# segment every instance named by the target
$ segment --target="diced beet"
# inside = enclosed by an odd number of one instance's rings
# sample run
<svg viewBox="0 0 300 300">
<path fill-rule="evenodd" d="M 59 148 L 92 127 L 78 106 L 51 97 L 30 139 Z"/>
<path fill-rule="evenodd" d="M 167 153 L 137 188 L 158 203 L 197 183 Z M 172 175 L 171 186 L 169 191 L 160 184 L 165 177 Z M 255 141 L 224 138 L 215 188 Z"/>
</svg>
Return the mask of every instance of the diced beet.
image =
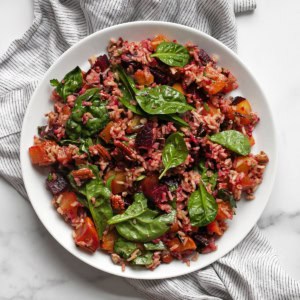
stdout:
<svg viewBox="0 0 300 300">
<path fill-rule="evenodd" d="M 201 49 L 200 48 L 199 56 L 200 60 L 203 65 L 208 65 L 206 64 L 213 61 L 210 56 L 209 56 L 205 50 Z"/>
<path fill-rule="evenodd" d="M 46 185 L 53 195 L 56 195 L 60 193 L 66 189 L 68 185 L 67 181 L 65 180 L 63 176 L 62 176 L 58 173 L 50 173 L 46 181 Z"/>
<path fill-rule="evenodd" d="M 154 68 L 150 67 L 150 71 L 154 77 L 155 84 L 156 83 L 161 84 L 166 85 L 164 84 L 169 84 L 171 80 L 169 75 L 166 73 L 165 73 L 157 68 Z"/>
<path fill-rule="evenodd" d="M 121 63 L 123 68 L 126 69 L 130 66 L 132 66 L 133 70 L 136 71 L 137 69 L 141 69 L 142 68 L 142 64 L 138 62 L 132 60 L 131 56 L 124 54 L 121 57 Z"/>
<path fill-rule="evenodd" d="M 158 175 L 153 173 L 154 174 L 148 174 L 146 178 L 142 180 L 141 186 L 143 194 L 148 198 L 152 198 L 152 193 L 155 188 L 159 185 Z"/>
<path fill-rule="evenodd" d="M 154 140 L 153 131 L 153 124 L 150 122 L 147 123 L 147 124 L 142 127 L 142 128 L 137 134 L 135 142 L 135 147 L 138 149 L 150 149 L 153 145 Z"/>
<path fill-rule="evenodd" d="M 232 105 L 236 105 L 245 100 L 247 99 L 245 98 L 240 96 L 236 96 L 233 100 L 231 104 Z"/>
<path fill-rule="evenodd" d="M 192 83 L 191 85 L 187 87 L 187 94 L 193 94 L 196 99 L 200 99 L 206 102 L 209 98 L 209 97 L 202 88 L 199 88 L 196 83 Z"/>
<path fill-rule="evenodd" d="M 95 66 L 101 67 L 100 68 L 101 72 L 103 72 L 107 69 L 108 69 L 110 64 L 108 58 L 106 54 L 98 56 L 96 61 L 94 65 Z"/>
</svg>

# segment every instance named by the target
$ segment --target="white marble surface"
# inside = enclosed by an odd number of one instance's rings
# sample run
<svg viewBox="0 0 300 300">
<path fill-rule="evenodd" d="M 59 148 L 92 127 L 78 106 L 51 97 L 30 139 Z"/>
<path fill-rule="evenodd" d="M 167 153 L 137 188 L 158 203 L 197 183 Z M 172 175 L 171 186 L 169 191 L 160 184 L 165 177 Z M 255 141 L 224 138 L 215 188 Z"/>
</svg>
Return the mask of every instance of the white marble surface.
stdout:
<svg viewBox="0 0 300 300">
<path fill-rule="evenodd" d="M 260 221 L 260 225 L 276 250 L 284 268 L 295 278 L 300 280 L 300 210 L 300 201 L 298 195 L 300 156 L 300 146 L 298 128 L 300 128 L 300 119 L 297 115 L 300 111 L 299 63 L 298 55 L 300 51 L 300 0 L 283 1 L 275 0 L 257 0 L 258 7 L 254 14 L 243 15 L 238 18 L 239 36 L 239 54 L 248 64 L 261 83 L 273 106 L 278 127 L 279 147 L 279 165 L 276 182 L 268 205 Z M 36 216 L 29 203 L 24 199 L 1 179 L 0 183 L 2 215 L 0 222 L 0 299 L 84 299 L 143 299 L 123 279 L 112 276 L 89 267 L 68 254 L 46 231 Z M 4 52 L 12 40 L 19 37 L 31 23 L 33 17 L 32 10 L 32 0 L 0 0 L 0 54 Z"/>
</svg>

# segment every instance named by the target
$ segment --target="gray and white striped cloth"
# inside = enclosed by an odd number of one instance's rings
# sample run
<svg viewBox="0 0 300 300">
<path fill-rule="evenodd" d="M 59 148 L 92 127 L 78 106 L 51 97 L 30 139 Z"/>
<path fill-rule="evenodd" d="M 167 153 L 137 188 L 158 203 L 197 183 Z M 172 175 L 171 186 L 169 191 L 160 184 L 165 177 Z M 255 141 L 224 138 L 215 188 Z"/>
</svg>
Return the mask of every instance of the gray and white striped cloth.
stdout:
<svg viewBox="0 0 300 300">
<path fill-rule="evenodd" d="M 113 0 L 34 0 L 34 21 L 32 25 L 22 38 L 13 42 L 5 54 L 0 57 L 0 175 L 5 179 L 26 198 L 27 196 L 22 182 L 19 159 L 19 143 L 21 126 L 24 113 L 32 93 L 45 72 L 62 53 L 75 43 L 89 34 L 106 27 L 116 24 L 137 20 L 161 20 L 184 24 L 203 31 L 215 37 L 232 49 L 236 51 L 237 43 L 235 14 L 255 9 L 255 0 Z M 282 270 L 272 249 L 256 226 L 241 243 L 231 252 L 210 266 L 200 271 L 174 279 L 148 281 L 138 280 L 128 280 L 128 282 L 150 299 L 295 299 L 300 299 L 300 285 Z"/>
</svg>

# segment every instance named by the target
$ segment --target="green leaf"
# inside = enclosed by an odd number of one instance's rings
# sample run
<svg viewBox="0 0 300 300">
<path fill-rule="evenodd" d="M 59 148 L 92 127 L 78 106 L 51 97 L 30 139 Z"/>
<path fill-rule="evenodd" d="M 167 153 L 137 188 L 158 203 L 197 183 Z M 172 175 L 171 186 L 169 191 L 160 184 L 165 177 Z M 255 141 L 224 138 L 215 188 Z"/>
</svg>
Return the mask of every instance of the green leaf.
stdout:
<svg viewBox="0 0 300 300">
<path fill-rule="evenodd" d="M 163 177 L 166 172 L 171 168 L 175 167 L 183 163 L 186 159 L 188 155 L 188 150 L 186 146 L 185 142 L 181 134 L 179 133 L 173 133 L 167 138 L 166 143 L 163 150 L 162 159 L 165 168 L 161 175 L 160 174 L 159 179 Z"/>
<path fill-rule="evenodd" d="M 122 97 L 119 98 L 120 102 L 127 108 L 135 113 L 139 115 L 143 115 L 143 111 L 140 109 L 138 105 L 134 105 L 130 102 L 133 100 L 136 101 L 135 94 L 137 90 L 135 87 L 135 84 L 132 78 L 126 74 L 125 70 L 122 67 L 118 66 L 117 69 L 118 76 L 122 83 L 122 85 L 118 85 L 122 93 Z"/>
<path fill-rule="evenodd" d="M 77 186 L 71 173 L 67 176 L 72 187 L 79 193 L 85 196 L 86 199 L 85 206 L 87 206 L 90 212 L 96 227 L 99 237 L 101 238 L 103 233 L 107 226 L 107 221 L 113 216 L 112 209 L 110 203 L 110 198 L 111 194 L 110 190 L 106 187 L 104 185 L 98 174 L 99 172 L 97 166 L 91 165 L 81 165 L 80 168 L 88 168 L 92 170 L 96 178 L 89 181 L 79 187 Z"/>
<path fill-rule="evenodd" d="M 133 98 L 132 96 L 125 87 L 125 86 L 120 85 L 119 88 L 120 89 L 122 93 L 122 97 L 119 98 L 120 102 L 127 108 L 136 114 L 141 115 L 143 114 L 143 112 L 139 107 L 138 105 L 135 105 L 130 102 L 133 100 L 135 101 L 135 95 Z"/>
<path fill-rule="evenodd" d="M 251 150 L 251 147 L 248 138 L 244 135 L 238 131 L 234 130 L 226 130 L 228 131 L 223 131 L 219 133 L 213 134 L 210 138 L 211 141 L 221 145 L 230 150 L 234 152 L 243 156 L 245 156 L 249 154 Z"/>
<path fill-rule="evenodd" d="M 144 266 L 151 265 L 153 262 L 153 253 L 151 252 L 145 252 L 141 255 L 140 255 L 132 261 L 131 262 L 132 265 L 146 265 Z"/>
<path fill-rule="evenodd" d="M 157 216 L 158 212 L 147 209 L 145 212 L 135 218 L 129 220 L 118 224 L 116 224 L 116 228 L 119 234 L 127 240 L 135 242 L 148 242 L 153 240 L 161 236 L 169 230 L 169 225 L 173 223 L 175 218 L 174 212 L 170 213 L 171 214 Z"/>
<path fill-rule="evenodd" d="M 147 209 L 147 199 L 142 193 L 138 193 L 134 195 L 134 201 L 126 210 L 123 214 L 119 214 L 112 217 L 108 222 L 109 225 L 116 224 L 132 219 L 140 215 L 146 211 Z"/>
<path fill-rule="evenodd" d="M 77 139 L 91 137 L 98 133 L 105 127 L 109 120 L 109 115 L 106 106 L 106 102 L 100 100 L 99 88 L 93 88 L 88 90 L 77 98 L 71 113 L 71 115 L 66 124 L 66 133 L 70 140 L 75 140 Z M 88 112 L 93 117 L 84 124 L 82 120 L 83 115 Z M 85 101 L 93 102 L 91 106 L 84 106 L 83 103 Z"/>
<path fill-rule="evenodd" d="M 136 91 L 136 99 L 142 109 L 147 113 L 151 115 L 163 115 L 167 114 L 183 113 L 189 110 L 193 110 L 194 108 L 186 103 L 185 96 L 172 87 L 165 85 L 161 85 L 151 88 L 152 87 L 145 88 L 141 90 Z"/>
<path fill-rule="evenodd" d="M 166 121 L 171 122 L 172 122 L 177 125 L 185 127 L 189 127 L 189 124 L 182 119 L 182 118 L 175 114 L 171 115 L 158 115 L 159 118 Z"/>
<path fill-rule="evenodd" d="M 183 46 L 179 44 L 172 42 L 162 42 L 157 46 L 156 51 L 155 53 L 150 56 L 152 57 L 156 57 L 164 63 L 170 66 L 184 67 L 189 61 L 190 57 L 188 50 Z"/>
<path fill-rule="evenodd" d="M 116 240 L 116 241 L 114 245 L 114 252 L 126 259 L 128 259 L 131 255 L 137 248 L 137 245 L 134 243 L 127 241 L 120 237 Z"/>
<path fill-rule="evenodd" d="M 199 189 L 192 193 L 189 199 L 188 204 L 188 208 L 191 224 L 193 226 L 205 226 L 210 223 L 216 218 L 218 207 L 216 201 L 212 195 L 208 193 L 204 185 L 200 182 Z"/>
<path fill-rule="evenodd" d="M 220 189 L 217 194 L 217 198 L 219 198 L 225 201 L 228 201 L 230 205 L 232 208 L 236 208 L 237 207 L 236 202 L 234 199 L 234 198 L 231 192 L 225 189 Z"/>
<path fill-rule="evenodd" d="M 113 216 L 112 209 L 110 203 L 110 196 L 111 194 L 109 189 L 103 185 L 103 183 L 98 179 L 93 179 L 86 184 L 86 194 L 89 206 L 90 211 L 96 227 L 99 237 L 101 238 L 103 233 L 107 225 L 107 221 Z"/>
<path fill-rule="evenodd" d="M 56 87 L 60 84 L 59 81 L 57 79 L 54 79 L 50 80 L 51 87 L 52 86 Z"/>
<path fill-rule="evenodd" d="M 59 95 L 65 100 L 66 100 L 68 96 L 74 93 L 79 90 L 82 86 L 83 82 L 82 73 L 81 69 L 77 66 L 73 70 L 66 74 L 62 81 L 60 82 L 56 79 L 49 80 L 51 85 L 56 87 L 56 90 Z"/>
<path fill-rule="evenodd" d="M 163 242 L 161 241 L 158 242 L 160 243 L 144 243 L 144 246 L 146 250 L 153 251 L 165 250 L 166 248 Z"/>
<path fill-rule="evenodd" d="M 206 168 L 203 161 L 202 160 L 199 164 L 199 166 L 201 173 L 201 178 L 206 187 L 208 183 L 209 184 L 211 185 L 211 189 L 212 191 L 215 189 L 217 182 L 218 174 L 216 171 L 215 173 L 211 171 Z"/>
</svg>

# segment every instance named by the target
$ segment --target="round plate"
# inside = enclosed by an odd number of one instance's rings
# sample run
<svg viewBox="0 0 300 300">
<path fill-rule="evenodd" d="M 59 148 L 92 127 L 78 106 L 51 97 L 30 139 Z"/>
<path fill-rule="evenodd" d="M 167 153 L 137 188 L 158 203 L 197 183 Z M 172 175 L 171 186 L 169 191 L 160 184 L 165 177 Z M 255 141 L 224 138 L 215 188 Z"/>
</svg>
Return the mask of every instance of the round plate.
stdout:
<svg viewBox="0 0 300 300">
<path fill-rule="evenodd" d="M 276 165 L 276 144 L 274 122 L 268 102 L 255 78 L 237 56 L 237 55 L 217 40 L 197 30 L 184 26 L 171 23 L 142 21 L 113 26 L 97 32 L 85 38 L 66 51 L 51 67 L 46 73 L 33 95 L 27 109 L 22 128 L 21 145 L 21 162 L 23 178 L 27 192 L 33 207 L 41 221 L 50 233 L 62 246 L 79 259 L 96 268 L 106 272 L 125 277 L 141 279 L 159 279 L 173 277 L 186 274 L 200 269 L 212 263 L 233 249 L 247 234 L 255 224 L 263 212 L 269 198 L 274 180 Z M 106 47 L 110 39 L 121 37 L 125 40 L 135 41 L 153 37 L 158 34 L 162 34 L 181 43 L 191 41 L 211 54 L 219 55 L 219 64 L 231 70 L 238 80 L 239 88 L 232 95 L 241 95 L 249 99 L 254 110 L 260 116 L 261 120 L 255 130 L 256 145 L 252 148 L 254 153 L 263 150 L 268 154 L 270 160 L 265 173 L 263 182 L 256 192 L 256 198 L 252 201 L 241 200 L 238 204 L 237 213 L 229 224 L 228 230 L 217 242 L 218 247 L 217 251 L 207 254 L 200 255 L 198 261 L 192 262 L 190 267 L 179 261 L 175 261 L 170 264 L 163 264 L 153 271 L 140 268 L 127 267 L 125 272 L 121 272 L 121 267 L 112 263 L 110 256 L 99 251 L 91 255 L 82 251 L 75 246 L 72 237 L 72 229 L 64 221 L 52 206 L 50 193 L 45 189 L 45 182 L 46 172 L 40 168 L 36 168 L 31 164 L 27 149 L 33 144 L 33 136 L 37 134 L 37 127 L 47 122 L 44 114 L 52 110 L 53 104 L 49 99 L 52 89 L 48 80 L 55 78 L 61 79 L 69 71 L 78 65 L 85 70 L 89 69 L 88 58 L 93 55 L 97 55 L 106 52 Z"/>
</svg>

